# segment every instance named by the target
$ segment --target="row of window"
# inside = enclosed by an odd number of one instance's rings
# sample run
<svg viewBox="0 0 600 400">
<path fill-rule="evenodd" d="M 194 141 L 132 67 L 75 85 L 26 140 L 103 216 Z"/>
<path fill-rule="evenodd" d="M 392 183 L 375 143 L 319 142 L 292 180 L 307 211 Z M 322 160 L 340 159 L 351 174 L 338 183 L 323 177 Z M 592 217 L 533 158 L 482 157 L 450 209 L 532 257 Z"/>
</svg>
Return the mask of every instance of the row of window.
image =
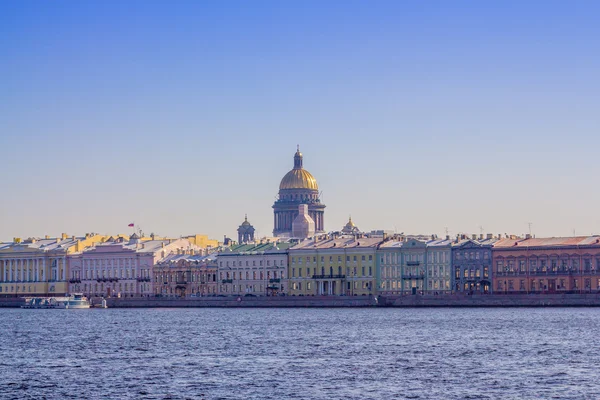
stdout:
<svg viewBox="0 0 600 400">
<path fill-rule="evenodd" d="M 311 257 L 297 257 L 297 264 L 302 264 L 304 263 L 309 264 L 311 261 Z M 354 261 L 358 261 L 358 256 L 352 256 L 346 255 L 346 262 Z M 312 256 L 312 264 L 316 264 L 317 260 L 317 256 Z M 291 263 L 292 265 L 296 264 L 296 257 L 291 257 Z M 365 255 L 360 256 L 362 261 L 367 261 L 367 256 Z M 337 259 L 338 262 L 342 262 L 342 256 L 338 254 Z M 332 254 L 329 258 L 329 262 L 334 262 L 334 257 Z M 373 255 L 368 255 L 368 261 L 373 261 Z M 320 262 L 325 262 L 325 256 L 320 256 Z"/>
<path fill-rule="evenodd" d="M 241 267 L 242 265 L 242 261 L 220 261 L 219 264 L 220 267 L 225 267 L 223 266 L 230 267 L 234 267 L 236 266 Z M 273 260 L 272 266 L 278 266 L 285 267 L 286 265 L 284 264 L 286 264 L 284 260 L 279 260 L 279 266 L 278 264 L 277 260 Z M 266 260 L 266 266 L 271 266 L 271 260 Z M 252 260 L 252 266 L 257 266 L 256 260 Z M 263 260 L 259 260 L 259 262 L 258 266 L 263 266 Z M 245 266 L 250 266 L 248 260 L 245 261 Z"/>
<path fill-rule="evenodd" d="M 188 277 L 187 273 L 168 273 L 164 274 L 159 274 L 155 275 L 155 282 L 170 282 L 187 281 Z M 192 282 L 216 282 L 216 274 L 192 274 L 190 278 Z"/>
<path fill-rule="evenodd" d="M 404 263 L 409 262 L 423 262 L 427 258 L 429 263 L 447 263 L 450 261 L 450 257 L 449 252 L 443 252 L 438 251 L 434 252 L 427 252 L 427 257 L 425 253 L 418 254 L 414 254 L 390 253 L 381 254 L 380 259 L 381 264 L 388 265 L 392 264 L 393 265 L 402 263 L 402 255 L 404 259 Z"/>
<path fill-rule="evenodd" d="M 479 268 L 465 268 L 463 271 L 463 278 L 480 278 L 482 274 L 481 273 L 481 269 Z M 455 270 L 455 277 L 456 279 L 460 279 L 461 275 L 461 267 L 456 267 Z M 485 278 L 489 278 L 489 268 L 484 266 L 483 271 L 483 277 Z"/>
<path fill-rule="evenodd" d="M 455 259 L 458 260 L 462 259 L 469 260 L 476 260 L 483 259 L 485 260 L 489 259 L 490 252 L 488 251 L 459 251 L 455 252 Z"/>
<path fill-rule="evenodd" d="M 266 278 L 263 271 L 244 271 L 234 271 L 232 272 L 220 272 L 220 279 L 234 279 L 232 280 L 242 279 L 251 280 L 249 279 L 258 280 L 256 279 L 262 280 Z M 267 271 L 266 279 L 280 279 L 285 277 L 283 270 L 279 273 L 276 271 Z"/>
<path fill-rule="evenodd" d="M 539 280 L 531 280 L 529 290 L 533 291 L 556 290 L 580 290 L 579 281 L 576 279 L 571 280 L 565 279 L 552 280 L 552 282 L 541 279 Z M 498 291 L 506 290 L 510 291 L 517 290 L 515 286 L 516 282 L 509 280 L 508 281 L 498 280 L 496 284 Z M 584 279 L 584 288 L 588 290 L 591 289 L 592 280 L 589 278 Z M 526 291 L 526 280 L 519 280 L 519 291 Z M 600 278 L 597 279 L 597 288 L 600 288 Z M 571 286 L 567 287 L 570 282 Z"/>
<path fill-rule="evenodd" d="M 133 266 L 137 263 L 135 258 L 116 258 L 114 259 L 91 259 L 83 260 L 83 265 L 86 267 L 98 267 L 103 266 L 124 267 L 128 267 Z"/>
<path fill-rule="evenodd" d="M 345 276 L 351 276 L 352 271 L 352 276 L 360 276 L 364 277 L 373 275 L 373 268 L 369 266 L 369 267 L 362 266 L 360 270 L 361 274 L 359 275 L 358 272 L 359 272 L 358 267 L 354 266 L 353 268 L 349 267 L 346 267 L 345 272 Z M 307 267 L 305 271 L 301 266 L 297 270 L 298 274 L 297 277 L 311 277 L 314 275 L 319 275 L 316 267 L 314 268 Z M 334 268 L 330 266 L 327 271 L 325 267 L 321 267 L 320 271 L 320 275 L 327 275 L 326 274 L 326 270 L 330 276 L 334 276 Z M 343 270 L 341 266 L 338 266 L 336 271 L 339 276 L 343 275 Z M 296 277 L 296 268 L 292 268 L 292 277 Z"/>
<path fill-rule="evenodd" d="M 113 278 L 126 279 L 136 279 L 135 269 L 111 269 L 93 270 L 87 269 L 83 271 L 83 275 L 85 279 Z M 150 272 L 149 268 L 140 270 L 141 277 L 149 277 Z M 73 278 L 81 279 L 80 271 L 73 271 Z"/>
<path fill-rule="evenodd" d="M 555 272 L 559 271 L 578 270 L 580 266 L 578 257 L 570 260 L 566 259 L 560 259 L 541 260 L 536 258 L 536 259 L 529 259 L 529 271 L 534 272 L 538 271 L 545 272 L 550 271 Z M 526 272 L 527 266 L 526 260 L 500 260 L 496 262 L 496 271 L 500 273 L 505 272 L 513 272 L 517 271 L 522 272 Z M 584 259 L 583 264 L 584 270 L 589 271 L 593 269 L 600 270 L 600 259 L 596 260 L 595 269 L 591 259 Z"/>
<path fill-rule="evenodd" d="M 357 290 L 361 288 L 364 289 L 371 289 L 371 283 L 367 281 L 361 282 L 356 281 L 354 282 L 346 282 L 346 290 L 350 290 L 354 289 Z M 302 291 L 303 283 L 301 282 L 295 282 L 290 285 L 292 290 Z M 305 285 L 306 290 L 308 291 L 312 290 L 312 282 L 306 282 Z"/>
</svg>

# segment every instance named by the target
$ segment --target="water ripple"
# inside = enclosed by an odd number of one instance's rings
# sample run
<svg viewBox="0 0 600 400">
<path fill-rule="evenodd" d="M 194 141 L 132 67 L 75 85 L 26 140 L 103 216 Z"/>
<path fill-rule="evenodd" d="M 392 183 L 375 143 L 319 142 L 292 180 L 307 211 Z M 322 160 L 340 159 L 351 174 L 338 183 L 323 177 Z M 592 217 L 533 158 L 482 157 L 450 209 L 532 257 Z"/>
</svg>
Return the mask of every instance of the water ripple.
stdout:
<svg viewBox="0 0 600 400">
<path fill-rule="evenodd" d="M 572 399 L 600 398 L 600 382 L 595 371 L 600 359 L 596 337 L 600 327 L 600 309 L 182 309 L 20 310 L 0 310 L 0 331 L 5 335 L 0 342 L 0 399 L 19 399 L 267 399 L 530 399 L 549 398 Z"/>
</svg>

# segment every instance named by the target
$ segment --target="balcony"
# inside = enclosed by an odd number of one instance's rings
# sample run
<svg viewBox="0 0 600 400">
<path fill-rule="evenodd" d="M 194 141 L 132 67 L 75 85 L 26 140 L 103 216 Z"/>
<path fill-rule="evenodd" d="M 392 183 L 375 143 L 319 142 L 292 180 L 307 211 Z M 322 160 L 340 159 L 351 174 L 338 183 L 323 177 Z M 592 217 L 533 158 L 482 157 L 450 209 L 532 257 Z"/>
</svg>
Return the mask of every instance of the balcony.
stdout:
<svg viewBox="0 0 600 400">
<path fill-rule="evenodd" d="M 424 274 L 411 274 L 407 275 L 402 275 L 402 279 L 405 280 L 424 280 Z"/>
<path fill-rule="evenodd" d="M 335 275 L 329 274 L 331 275 L 314 275 L 313 274 L 312 279 L 345 279 L 346 277 L 346 275 Z"/>
<path fill-rule="evenodd" d="M 223 284 L 232 283 L 233 283 L 233 280 L 231 279 L 223 279 L 222 282 Z"/>
<path fill-rule="evenodd" d="M 420 266 L 420 261 L 407 261 L 406 264 L 406 266 Z"/>
<path fill-rule="evenodd" d="M 186 285 L 188 283 L 187 280 L 179 280 L 175 282 L 177 283 L 175 284 L 180 285 Z"/>
<path fill-rule="evenodd" d="M 281 288 L 277 285 L 270 285 L 266 287 L 268 288 L 266 289 L 271 290 L 278 290 Z"/>
<path fill-rule="evenodd" d="M 149 282 L 151 281 L 150 277 L 138 277 L 135 279 L 139 282 Z"/>
<path fill-rule="evenodd" d="M 67 282 L 74 284 L 75 283 L 81 283 L 81 280 L 79 279 L 73 278 L 75 279 L 71 279 Z"/>
<path fill-rule="evenodd" d="M 280 283 L 281 281 L 281 279 L 277 278 L 273 278 L 275 279 L 271 279 L 270 278 L 269 283 Z"/>
</svg>

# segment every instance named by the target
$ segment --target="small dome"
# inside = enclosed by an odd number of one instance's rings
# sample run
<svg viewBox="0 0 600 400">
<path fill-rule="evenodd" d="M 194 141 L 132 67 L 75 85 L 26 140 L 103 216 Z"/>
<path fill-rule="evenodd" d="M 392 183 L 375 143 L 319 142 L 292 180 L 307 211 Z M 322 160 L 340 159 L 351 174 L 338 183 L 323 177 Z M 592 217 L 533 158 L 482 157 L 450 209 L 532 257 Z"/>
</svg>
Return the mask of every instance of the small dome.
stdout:
<svg viewBox="0 0 600 400">
<path fill-rule="evenodd" d="M 359 232 L 359 231 L 358 227 L 354 224 L 351 218 L 350 216 L 347 224 L 342 228 L 342 232 L 345 233 L 354 233 Z"/>
<path fill-rule="evenodd" d="M 248 226 L 252 225 L 248 222 L 247 218 L 247 214 L 245 217 L 245 219 L 241 226 Z"/>
</svg>

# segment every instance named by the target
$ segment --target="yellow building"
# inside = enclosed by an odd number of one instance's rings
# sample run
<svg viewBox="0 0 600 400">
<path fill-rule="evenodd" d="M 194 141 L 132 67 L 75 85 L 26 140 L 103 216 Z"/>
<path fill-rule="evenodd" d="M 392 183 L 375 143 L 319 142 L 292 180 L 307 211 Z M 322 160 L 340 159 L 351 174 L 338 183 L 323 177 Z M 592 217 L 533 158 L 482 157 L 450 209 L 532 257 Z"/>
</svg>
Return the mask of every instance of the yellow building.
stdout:
<svg viewBox="0 0 600 400">
<path fill-rule="evenodd" d="M 288 273 L 290 295 L 302 296 L 323 295 L 358 296 L 375 294 L 376 264 L 376 249 L 383 239 L 358 236 L 345 236 L 323 235 L 313 239 L 305 240 L 289 250 Z"/>
<path fill-rule="evenodd" d="M 68 283 L 70 256 L 80 252 L 87 247 L 106 240 L 106 236 L 91 234 L 87 234 L 83 237 L 77 237 L 63 234 L 58 238 L 51 238 L 47 235 L 44 239 L 32 238 L 22 240 L 16 237 L 13 242 L 0 244 L 0 297 L 61 295 L 68 292 Z"/>
<path fill-rule="evenodd" d="M 208 235 L 196 234 L 192 235 L 183 237 L 181 238 L 186 239 L 196 246 L 203 248 L 215 248 L 219 247 L 219 243 L 218 240 L 210 239 L 209 240 Z"/>
</svg>

